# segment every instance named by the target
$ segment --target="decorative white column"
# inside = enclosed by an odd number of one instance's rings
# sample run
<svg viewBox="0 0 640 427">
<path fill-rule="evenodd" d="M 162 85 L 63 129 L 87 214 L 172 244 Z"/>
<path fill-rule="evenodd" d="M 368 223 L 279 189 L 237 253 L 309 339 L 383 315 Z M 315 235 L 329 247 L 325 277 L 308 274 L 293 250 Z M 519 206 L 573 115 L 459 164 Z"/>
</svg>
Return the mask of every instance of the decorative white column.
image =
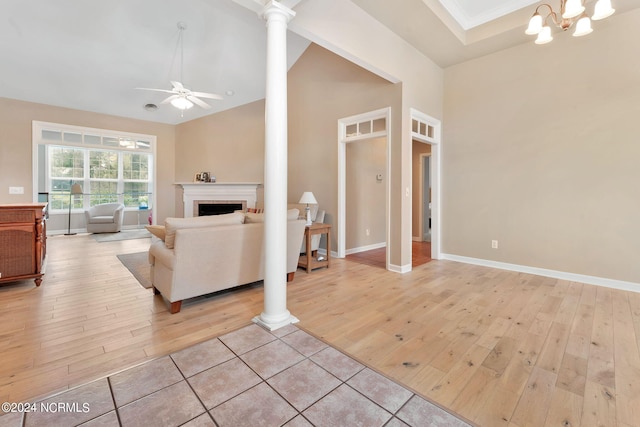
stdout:
<svg viewBox="0 0 640 427">
<path fill-rule="evenodd" d="M 265 5 L 261 15 L 267 22 L 267 53 L 266 76 L 265 121 L 265 176 L 264 181 L 265 241 L 264 311 L 252 320 L 271 331 L 298 321 L 287 309 L 286 263 L 287 249 L 287 77 L 287 58 L 286 35 L 288 23 L 296 14 L 276 1 L 269 1 Z"/>
</svg>

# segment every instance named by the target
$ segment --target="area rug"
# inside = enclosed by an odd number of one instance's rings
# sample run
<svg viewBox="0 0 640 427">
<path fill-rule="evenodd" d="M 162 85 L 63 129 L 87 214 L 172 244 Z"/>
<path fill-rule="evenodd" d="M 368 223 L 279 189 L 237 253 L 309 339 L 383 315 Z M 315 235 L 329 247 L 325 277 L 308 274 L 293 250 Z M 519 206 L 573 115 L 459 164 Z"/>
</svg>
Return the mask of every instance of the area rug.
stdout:
<svg viewBox="0 0 640 427">
<path fill-rule="evenodd" d="M 145 229 L 136 229 L 134 230 L 124 230 L 120 232 L 116 233 L 105 233 L 91 234 L 91 238 L 92 236 L 98 243 L 107 242 L 127 240 L 146 238 L 150 238 L 151 234 Z"/>
<path fill-rule="evenodd" d="M 150 279 L 150 267 L 148 257 L 148 251 L 142 252 L 116 255 L 122 263 L 133 275 L 144 288 L 150 288 L 152 285 Z"/>
</svg>

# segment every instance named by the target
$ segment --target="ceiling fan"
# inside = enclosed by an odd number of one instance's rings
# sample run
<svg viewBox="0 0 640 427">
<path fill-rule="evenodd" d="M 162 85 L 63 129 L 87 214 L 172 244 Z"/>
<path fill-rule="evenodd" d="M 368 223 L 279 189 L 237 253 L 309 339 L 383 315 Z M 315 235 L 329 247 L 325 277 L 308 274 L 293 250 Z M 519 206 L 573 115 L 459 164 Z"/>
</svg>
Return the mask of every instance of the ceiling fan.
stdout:
<svg viewBox="0 0 640 427">
<path fill-rule="evenodd" d="M 202 108 L 207 109 L 213 108 L 211 106 L 199 98 L 222 100 L 222 96 L 216 94 L 201 92 L 195 92 L 185 87 L 181 81 L 183 80 L 183 32 L 187 27 L 186 23 L 178 21 L 179 37 L 178 41 L 181 48 L 180 81 L 171 81 L 172 86 L 172 90 L 149 88 L 137 88 L 135 89 L 154 91 L 159 92 L 170 93 L 171 95 L 164 99 L 161 104 L 171 103 L 175 107 L 183 111 L 190 108 L 195 104 Z"/>
</svg>

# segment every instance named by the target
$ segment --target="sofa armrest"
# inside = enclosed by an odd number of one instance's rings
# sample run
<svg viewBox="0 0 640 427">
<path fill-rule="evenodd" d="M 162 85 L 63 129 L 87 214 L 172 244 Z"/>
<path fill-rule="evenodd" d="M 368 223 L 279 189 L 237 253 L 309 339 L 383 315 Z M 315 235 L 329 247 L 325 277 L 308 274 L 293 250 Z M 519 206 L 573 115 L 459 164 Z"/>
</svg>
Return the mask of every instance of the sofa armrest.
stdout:
<svg viewBox="0 0 640 427">
<path fill-rule="evenodd" d="M 168 249 L 163 241 L 159 240 L 153 243 L 152 243 L 149 249 L 149 264 L 154 265 L 157 263 L 161 263 L 165 266 L 170 270 L 174 270 L 176 260 L 175 253 L 173 249 Z"/>
</svg>

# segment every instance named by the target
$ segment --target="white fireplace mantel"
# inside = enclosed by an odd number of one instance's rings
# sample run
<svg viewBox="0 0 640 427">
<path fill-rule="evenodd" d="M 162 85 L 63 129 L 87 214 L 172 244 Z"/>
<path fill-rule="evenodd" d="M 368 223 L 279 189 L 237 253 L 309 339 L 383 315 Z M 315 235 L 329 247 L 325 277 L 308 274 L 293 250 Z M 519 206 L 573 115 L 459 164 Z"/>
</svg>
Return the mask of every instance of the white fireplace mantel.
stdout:
<svg viewBox="0 0 640 427">
<path fill-rule="evenodd" d="M 247 208 L 255 208 L 257 200 L 257 189 L 263 184 L 259 183 L 253 183 L 231 182 L 225 183 L 185 182 L 179 182 L 174 184 L 181 186 L 183 190 L 184 218 L 194 217 L 194 203 L 200 201 L 245 201 Z"/>
</svg>

